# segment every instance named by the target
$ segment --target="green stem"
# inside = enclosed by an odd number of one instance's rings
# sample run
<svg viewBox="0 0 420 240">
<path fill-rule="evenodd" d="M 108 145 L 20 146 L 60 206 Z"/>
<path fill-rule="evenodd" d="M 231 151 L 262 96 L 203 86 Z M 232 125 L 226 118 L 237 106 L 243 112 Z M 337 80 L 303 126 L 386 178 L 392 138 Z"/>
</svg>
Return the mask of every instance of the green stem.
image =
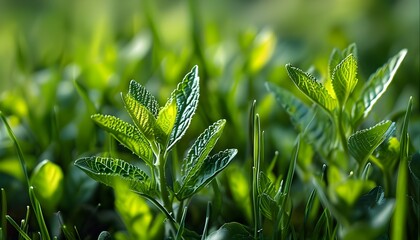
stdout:
<svg viewBox="0 0 420 240">
<path fill-rule="evenodd" d="M 159 153 L 158 160 L 158 164 L 157 162 L 158 167 L 159 179 L 160 188 L 161 196 L 163 203 L 164 206 L 168 212 L 172 215 L 173 215 L 173 210 L 172 205 L 169 199 L 169 193 L 167 187 L 165 172 L 166 154 L 165 155 L 162 151 Z"/>
<path fill-rule="evenodd" d="M 338 113 L 337 127 L 338 127 L 341 143 L 342 147 L 346 154 L 347 156 L 348 154 L 347 139 L 344 130 L 343 121 L 342 116 L 343 112 L 341 109 Z"/>
</svg>

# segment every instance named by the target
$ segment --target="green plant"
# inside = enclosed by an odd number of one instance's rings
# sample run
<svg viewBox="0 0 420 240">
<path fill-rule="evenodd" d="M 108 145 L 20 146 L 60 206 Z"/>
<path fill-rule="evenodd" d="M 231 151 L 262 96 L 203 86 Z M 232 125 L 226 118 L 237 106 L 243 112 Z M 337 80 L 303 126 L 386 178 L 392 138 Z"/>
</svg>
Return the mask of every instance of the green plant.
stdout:
<svg viewBox="0 0 420 240">
<path fill-rule="evenodd" d="M 375 104 L 387 89 L 406 54 L 406 50 L 401 51 L 369 77 L 367 82 L 358 81 L 357 70 L 357 46 L 353 44 L 342 51 L 335 49 L 331 55 L 328 67 L 328 76 L 322 79 L 322 83 L 311 74 L 289 64 L 286 65 L 288 75 L 304 96 L 292 93 L 286 89 L 267 83 L 268 88 L 291 117 L 292 122 L 302 136 L 305 144 L 310 146 L 314 150 L 299 154 L 297 167 L 302 178 L 310 180 L 315 188 L 306 204 L 305 221 L 311 214 L 317 216 L 317 212 L 322 212 L 312 229 L 307 225 L 304 233 L 309 233 L 316 238 L 320 237 L 349 239 L 362 238 L 370 239 L 385 235 L 395 206 L 395 219 L 393 226 L 394 237 L 399 239 L 404 237 L 403 229 L 406 212 L 406 194 L 408 149 L 409 144 L 407 134 L 408 119 L 411 111 L 412 99 L 409 101 L 400 139 L 396 135 L 396 123 L 388 120 L 382 121 L 369 128 L 359 130 Z M 313 172 L 319 163 L 326 164 L 321 178 Z M 395 175 L 395 167 L 399 161 L 398 181 L 396 185 L 391 181 Z M 313 203 L 318 199 L 323 203 L 321 209 Z M 313 103 L 310 107 L 305 102 L 308 97 Z"/>
<path fill-rule="evenodd" d="M 176 174 L 166 167 L 170 152 L 185 133 L 197 108 L 199 96 L 199 84 L 198 69 L 196 65 L 184 78 L 173 92 L 164 106 L 160 107 L 153 95 L 137 82 L 131 81 L 127 94 L 122 94 L 124 105 L 134 124 L 128 123 L 114 116 L 98 114 L 92 116 L 93 120 L 126 147 L 143 160 L 148 169 L 136 166 L 120 159 L 109 157 L 87 157 L 76 160 L 75 165 L 80 168 L 97 181 L 116 188 L 118 192 L 122 185 L 153 203 L 165 216 L 168 220 L 169 226 L 169 236 L 179 239 L 184 238 L 197 238 L 199 235 L 185 228 L 184 223 L 188 204 L 193 196 L 197 193 L 212 180 L 226 167 L 237 153 L 237 149 L 227 149 L 213 155 L 209 155 L 222 133 L 226 120 L 219 120 L 207 128 L 196 140 L 188 151 L 180 166 L 180 171 Z M 171 176 L 177 176 L 177 179 L 172 179 Z M 177 212 L 174 206 L 177 202 Z"/>
</svg>

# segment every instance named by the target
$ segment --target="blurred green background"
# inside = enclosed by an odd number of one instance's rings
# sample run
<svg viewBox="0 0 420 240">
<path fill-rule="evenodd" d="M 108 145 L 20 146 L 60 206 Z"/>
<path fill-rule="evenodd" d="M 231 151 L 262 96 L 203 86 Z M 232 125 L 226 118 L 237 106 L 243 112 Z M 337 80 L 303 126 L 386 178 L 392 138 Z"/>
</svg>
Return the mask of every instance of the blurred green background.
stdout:
<svg viewBox="0 0 420 240">
<path fill-rule="evenodd" d="M 370 117 L 372 122 L 391 118 L 405 108 L 409 96 L 415 97 L 412 137 L 416 144 L 420 144 L 419 134 L 420 25 L 418 0 L 363 0 L 227 1 L 220 0 L 206 1 L 114 1 L 58 0 L 54 1 L 0 0 L 0 110 L 6 114 L 24 150 L 30 174 L 39 162 L 47 158 L 60 166 L 64 172 L 63 195 L 51 212 L 61 211 L 64 222 L 78 227 L 81 236 L 96 235 L 101 230 L 121 227 L 121 221 L 116 220 L 111 189 L 96 184 L 73 166 L 74 158 L 114 150 L 125 159 L 135 160 L 131 154 L 113 142 L 88 117 L 95 112 L 114 114 L 126 119 L 119 93 L 127 91 L 129 80 L 134 79 L 147 87 L 163 104 L 176 85 L 193 65 L 198 65 L 201 82 L 201 95 L 198 111 L 186 136 L 174 154 L 181 156 L 193 139 L 211 123 L 223 117 L 228 120 L 225 132 L 216 148 L 239 148 L 239 153 L 234 162 L 249 167 L 248 118 L 251 101 L 256 99 L 263 127 L 266 131 L 266 158 L 272 158 L 275 150 L 279 150 L 278 174 L 284 173 L 296 134 L 284 112 L 265 89 L 264 83 L 270 81 L 296 92 L 283 66 L 289 62 L 303 69 L 314 68 L 318 77 L 326 76 L 329 55 L 333 48 L 344 48 L 353 41 L 357 44 L 359 61 L 358 78 L 362 81 L 401 49 L 408 48 L 408 53 L 387 93 L 378 103 Z M 12 144 L 2 126 L 0 130 L 0 186 L 6 188 L 10 204 L 8 213 L 21 219 L 28 201 L 22 185 L 23 176 Z M 239 212 L 223 218 L 221 222 L 244 218 Z M 58 225 L 57 220 L 51 220 L 51 226 Z M 230 171 L 238 170 L 239 166 L 232 166 Z M 52 213 L 46 218 L 57 219 Z M 248 177 L 247 169 L 242 169 Z"/>
</svg>

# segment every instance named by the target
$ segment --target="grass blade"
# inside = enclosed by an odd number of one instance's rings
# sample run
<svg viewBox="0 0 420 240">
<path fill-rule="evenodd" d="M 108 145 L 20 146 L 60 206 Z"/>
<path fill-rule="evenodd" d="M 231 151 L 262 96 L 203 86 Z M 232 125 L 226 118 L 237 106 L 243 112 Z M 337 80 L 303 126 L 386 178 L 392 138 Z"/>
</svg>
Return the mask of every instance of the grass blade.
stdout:
<svg viewBox="0 0 420 240">
<path fill-rule="evenodd" d="M 29 195 L 30 199 L 33 209 L 34 213 L 38 223 L 40 230 L 42 239 L 45 240 L 49 240 L 51 239 L 44 219 L 41 206 L 37 198 L 36 197 L 34 190 L 33 186 L 29 187 Z"/>
<path fill-rule="evenodd" d="M 5 189 L 1 188 L 1 227 L 2 231 L 1 236 L 3 239 L 6 239 L 7 229 L 7 224 L 5 216 L 6 216 L 7 212 L 7 201 Z"/>
<path fill-rule="evenodd" d="M 20 163 L 24 174 L 26 179 L 27 187 L 29 187 L 30 186 L 28 173 L 27 170 L 26 164 L 25 162 L 23 153 L 15 135 L 14 134 L 6 118 L 2 112 L 0 110 L 0 116 L 2 120 L 5 125 L 7 131 L 9 135 L 12 140 L 17 152 Z"/>
<path fill-rule="evenodd" d="M 5 217 L 14 228 L 19 232 L 20 236 L 21 236 L 26 240 L 31 240 L 31 239 L 23 229 L 8 215 L 5 216 Z"/>
<path fill-rule="evenodd" d="M 392 224 L 392 239 L 406 239 L 406 221 L 408 200 L 407 196 L 408 172 L 408 158 L 409 142 L 408 127 L 409 119 L 411 112 L 413 101 L 412 97 L 410 97 L 405 116 L 402 128 L 400 144 L 400 162 L 398 172 L 396 194 L 396 204 L 395 211 Z"/>
</svg>

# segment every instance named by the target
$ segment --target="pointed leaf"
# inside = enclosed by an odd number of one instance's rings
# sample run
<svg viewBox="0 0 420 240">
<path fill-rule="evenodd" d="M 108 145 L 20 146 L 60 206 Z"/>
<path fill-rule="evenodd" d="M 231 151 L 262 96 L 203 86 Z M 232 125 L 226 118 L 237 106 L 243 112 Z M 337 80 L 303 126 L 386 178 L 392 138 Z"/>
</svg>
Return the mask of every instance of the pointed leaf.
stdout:
<svg viewBox="0 0 420 240">
<path fill-rule="evenodd" d="M 168 143 L 167 150 L 170 150 L 174 145 L 185 133 L 191 121 L 193 114 L 194 114 L 198 104 L 199 92 L 199 86 L 198 67 L 194 66 L 192 70 L 185 76 L 182 82 L 178 84 L 177 88 L 171 95 L 169 102 L 176 101 L 176 107 L 177 111 L 175 123 L 170 136 Z"/>
<path fill-rule="evenodd" d="M 350 152 L 355 159 L 360 163 L 365 163 L 366 160 L 379 145 L 392 134 L 393 131 L 395 131 L 395 123 L 388 121 L 383 121 L 370 128 L 358 131 L 352 135 L 350 137 L 348 141 L 348 147 Z"/>
<path fill-rule="evenodd" d="M 181 170 L 181 182 L 184 183 L 200 169 L 204 161 L 217 142 L 223 131 L 224 126 L 227 120 L 221 119 L 210 126 L 199 136 L 190 149 L 187 154 L 186 158 L 182 161 Z"/>
<path fill-rule="evenodd" d="M 140 84 L 135 81 L 136 80 L 131 80 L 129 86 L 129 95 L 133 97 L 134 99 L 142 105 L 146 107 L 156 118 L 158 113 L 159 107 L 159 105 L 157 101 L 153 95 L 144 87 Z"/>
<path fill-rule="evenodd" d="M 356 60 L 352 54 L 351 54 L 338 64 L 334 69 L 332 80 L 333 87 L 338 100 L 342 107 L 346 103 L 347 99 L 354 89 L 358 81 L 356 77 L 357 71 L 357 64 Z"/>
<path fill-rule="evenodd" d="M 287 64 L 286 67 L 289 76 L 298 88 L 313 101 L 322 107 L 329 113 L 337 107 L 337 100 L 331 97 L 328 92 L 326 88 L 320 83 L 311 75 L 308 73 L 304 72 L 300 69 Z"/>
<path fill-rule="evenodd" d="M 259 183 L 258 189 L 258 193 L 261 194 L 267 194 L 272 197 L 276 194 L 276 190 L 275 186 L 269 178 L 262 172 L 260 172 L 259 177 L 258 175 L 259 179 L 258 183 Z"/>
<path fill-rule="evenodd" d="M 333 50 L 329 60 L 328 69 L 328 71 L 330 79 L 334 78 L 333 77 L 333 72 L 336 66 L 341 62 L 348 56 L 351 54 L 353 55 L 357 62 L 357 47 L 355 43 L 351 43 L 347 48 L 342 51 L 338 50 L 340 49 L 335 49 Z"/>
<path fill-rule="evenodd" d="M 266 85 L 269 91 L 273 93 L 278 103 L 280 103 L 287 112 L 291 118 L 292 122 L 299 132 L 301 132 L 307 141 L 312 144 L 325 155 L 330 151 L 330 144 L 334 136 L 332 130 L 332 122 L 324 112 L 313 108 L 306 106 L 303 102 L 288 91 L 268 82 Z"/>
<path fill-rule="evenodd" d="M 160 110 L 156 121 L 155 130 L 154 129 L 156 139 L 159 143 L 164 145 L 165 147 L 168 140 L 169 135 L 171 132 L 174 126 L 176 118 L 177 111 L 176 104 L 175 102 L 171 102 L 166 105 Z"/>
<path fill-rule="evenodd" d="M 279 211 L 279 204 L 270 196 L 266 193 L 264 193 L 259 196 L 259 207 L 261 211 L 261 212 L 266 218 L 270 220 L 274 220 L 275 219 L 277 214 Z"/>
<path fill-rule="evenodd" d="M 392 239 L 405 239 L 407 234 L 406 233 L 407 226 L 406 225 L 407 220 L 408 204 L 407 191 L 408 193 L 408 157 L 410 144 L 409 140 L 408 127 L 412 109 L 413 102 L 413 98 L 410 97 L 406 111 L 403 124 L 402 126 L 400 144 L 400 152 L 398 172 L 396 188 L 396 205 L 392 222 L 391 224 L 392 228 Z"/>
<path fill-rule="evenodd" d="M 100 126 L 105 130 L 111 134 L 121 143 L 126 147 L 132 151 L 150 165 L 153 165 L 152 161 L 153 153 L 148 141 L 143 134 L 138 131 L 135 126 L 125 122 L 120 119 L 110 115 L 94 114 L 91 118 Z"/>
<path fill-rule="evenodd" d="M 139 168 L 122 160 L 118 159 L 99 157 L 85 157 L 87 158 L 82 158 L 75 161 L 75 165 L 84 171 L 88 175 L 93 179 L 106 185 L 113 187 L 120 181 L 124 182 L 128 185 L 129 189 L 143 193 L 149 192 L 149 177 Z"/>
<path fill-rule="evenodd" d="M 205 186 L 212 180 L 216 177 L 216 175 L 224 169 L 230 163 L 233 158 L 237 153 L 237 149 L 227 149 L 205 159 L 205 160 L 198 172 L 187 179 L 183 186 L 176 194 L 177 198 L 181 200 L 181 199 L 185 199 L 191 196 Z"/>
<path fill-rule="evenodd" d="M 131 95 L 127 94 L 122 96 L 124 103 L 125 106 L 128 112 L 134 123 L 137 127 L 144 135 L 147 139 L 152 140 L 154 139 L 154 129 L 156 121 L 156 119 L 152 113 L 148 110 L 146 106 L 143 105 L 134 99 Z"/>
<path fill-rule="evenodd" d="M 356 122 L 363 118 L 366 118 L 369 113 L 374 105 L 377 101 L 385 92 L 387 88 L 391 82 L 396 72 L 407 53 L 407 49 L 402 49 L 398 54 L 393 57 L 384 65 L 380 68 L 373 74 L 369 78 L 369 79 L 358 100 L 353 109 L 353 118 L 355 122 Z"/>
</svg>

